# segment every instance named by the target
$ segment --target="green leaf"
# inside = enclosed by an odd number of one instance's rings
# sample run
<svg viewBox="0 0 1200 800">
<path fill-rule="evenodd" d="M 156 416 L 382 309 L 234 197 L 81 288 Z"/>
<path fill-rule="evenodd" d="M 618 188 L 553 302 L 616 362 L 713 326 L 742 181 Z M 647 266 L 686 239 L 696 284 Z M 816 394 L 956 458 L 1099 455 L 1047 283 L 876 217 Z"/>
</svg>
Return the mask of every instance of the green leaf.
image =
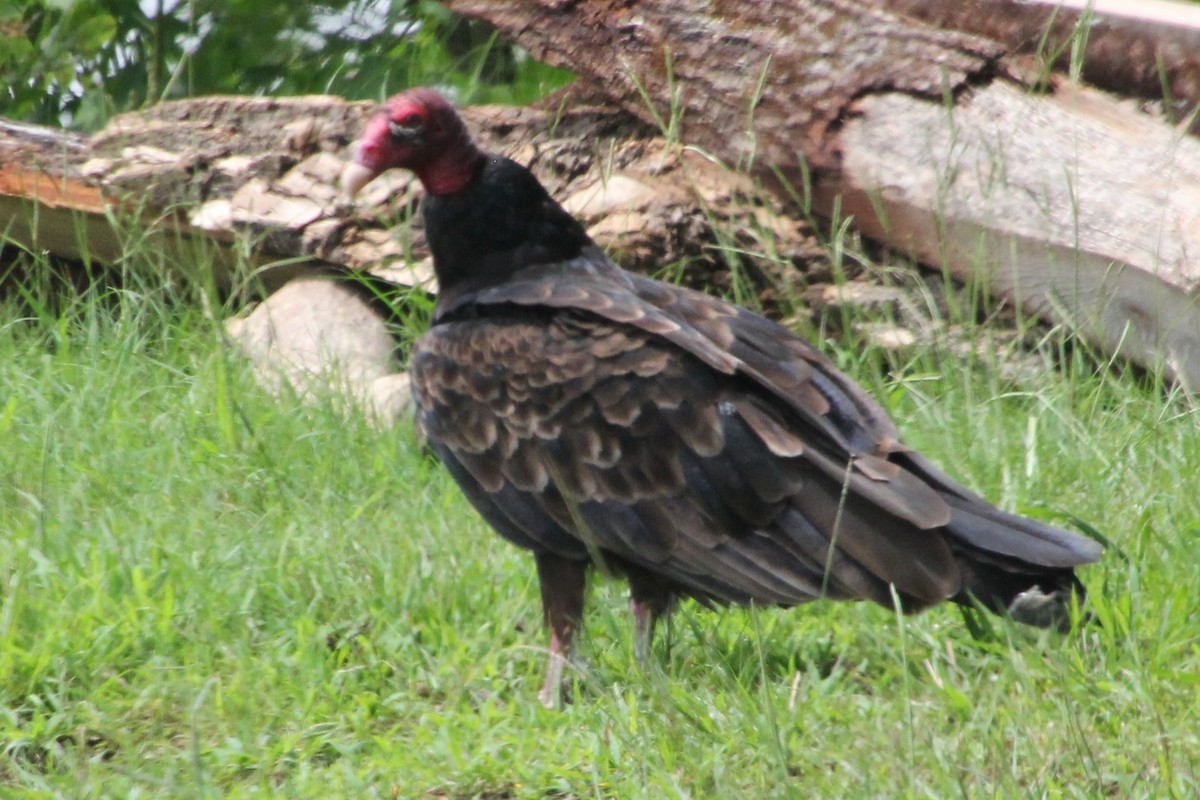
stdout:
<svg viewBox="0 0 1200 800">
<path fill-rule="evenodd" d="M 0 39 L 0 64 L 9 65 L 15 68 L 30 64 L 36 55 L 33 43 L 27 38 L 5 38 Z"/>
<path fill-rule="evenodd" d="M 74 28 L 74 43 L 80 55 L 90 55 L 99 51 L 114 40 L 117 30 L 116 20 L 108 14 L 102 13 L 85 18 Z"/>
</svg>

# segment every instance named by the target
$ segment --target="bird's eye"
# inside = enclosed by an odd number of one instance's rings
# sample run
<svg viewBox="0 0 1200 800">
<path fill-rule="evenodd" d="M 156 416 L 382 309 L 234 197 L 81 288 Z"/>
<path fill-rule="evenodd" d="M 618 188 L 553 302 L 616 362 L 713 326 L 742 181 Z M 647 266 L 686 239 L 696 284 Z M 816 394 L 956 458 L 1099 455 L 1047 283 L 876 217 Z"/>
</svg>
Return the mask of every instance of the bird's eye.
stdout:
<svg viewBox="0 0 1200 800">
<path fill-rule="evenodd" d="M 393 137 L 400 139 L 411 139 L 420 134 L 424 126 L 424 120 L 421 115 L 414 113 L 410 113 L 398 120 L 394 119 L 389 120 L 388 124 L 389 132 Z"/>
</svg>

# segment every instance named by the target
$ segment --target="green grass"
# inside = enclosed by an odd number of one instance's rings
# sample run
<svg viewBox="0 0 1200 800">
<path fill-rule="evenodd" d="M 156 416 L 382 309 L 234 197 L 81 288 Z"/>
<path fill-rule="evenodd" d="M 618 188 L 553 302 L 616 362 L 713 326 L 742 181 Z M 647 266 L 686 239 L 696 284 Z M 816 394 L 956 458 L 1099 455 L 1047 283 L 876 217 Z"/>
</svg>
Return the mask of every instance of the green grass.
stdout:
<svg viewBox="0 0 1200 800">
<path fill-rule="evenodd" d="M 193 297 L 169 295 L 130 279 L 123 290 L 97 289 L 53 305 L 44 286 L 0 303 L 0 794 L 6 798 L 77 797 L 645 797 L 1194 797 L 1200 789 L 1200 557 L 1200 427 L 1189 400 L 1048 342 L 1043 373 L 1023 384 L 1001 382 L 986 366 L 932 353 L 881 371 L 881 355 L 828 346 L 837 359 L 885 400 L 911 443 L 1003 506 L 1066 524 L 1073 515 L 1096 527 L 1113 543 L 1103 563 L 1084 572 L 1099 623 L 1063 636 L 997 621 L 979 631 L 952 607 L 905 619 L 865 604 L 713 613 L 686 604 L 656 645 L 656 669 L 637 671 L 622 587 L 600 580 L 593 593 L 574 702 L 559 714 L 536 705 L 545 645 L 531 560 L 490 532 L 405 429 L 382 434 L 334 409 L 264 395 Z"/>
</svg>

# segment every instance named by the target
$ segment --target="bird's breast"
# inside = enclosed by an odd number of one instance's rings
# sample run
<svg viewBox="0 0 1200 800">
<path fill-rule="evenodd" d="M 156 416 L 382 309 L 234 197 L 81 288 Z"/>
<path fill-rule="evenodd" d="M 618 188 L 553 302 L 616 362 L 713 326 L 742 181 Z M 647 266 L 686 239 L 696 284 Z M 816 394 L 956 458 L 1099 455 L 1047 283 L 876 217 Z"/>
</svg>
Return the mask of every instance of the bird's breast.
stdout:
<svg viewBox="0 0 1200 800">
<path fill-rule="evenodd" d="M 566 317 L 526 320 L 477 318 L 435 326 L 415 347 L 410 366 L 421 425 L 430 440 L 458 454 L 495 488 L 502 477 L 522 489 L 539 489 L 552 479 L 562 491 L 580 496 L 630 496 L 679 490 L 685 482 L 677 447 L 680 439 L 705 452 L 716 452 L 723 444 L 710 386 L 698 391 L 696 374 L 687 372 L 677 353 L 633 330 Z"/>
</svg>

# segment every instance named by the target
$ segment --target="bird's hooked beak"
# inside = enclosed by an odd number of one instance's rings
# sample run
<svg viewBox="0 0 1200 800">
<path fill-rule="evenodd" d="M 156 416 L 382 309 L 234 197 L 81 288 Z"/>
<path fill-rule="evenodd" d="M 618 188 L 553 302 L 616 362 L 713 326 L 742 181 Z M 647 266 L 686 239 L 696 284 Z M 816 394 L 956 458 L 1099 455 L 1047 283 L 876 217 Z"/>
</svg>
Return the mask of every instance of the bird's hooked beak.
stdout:
<svg viewBox="0 0 1200 800">
<path fill-rule="evenodd" d="M 341 174 L 339 183 L 344 196 L 348 199 L 353 198 L 358 192 L 378 175 L 380 172 L 359 162 L 357 153 L 355 159 L 346 165 Z"/>
<path fill-rule="evenodd" d="M 347 200 L 351 198 L 366 185 L 390 166 L 391 149 L 389 131 L 390 121 L 386 114 L 380 113 L 371 118 L 355 147 L 351 162 L 344 168 L 340 180 L 341 188 Z"/>
</svg>

